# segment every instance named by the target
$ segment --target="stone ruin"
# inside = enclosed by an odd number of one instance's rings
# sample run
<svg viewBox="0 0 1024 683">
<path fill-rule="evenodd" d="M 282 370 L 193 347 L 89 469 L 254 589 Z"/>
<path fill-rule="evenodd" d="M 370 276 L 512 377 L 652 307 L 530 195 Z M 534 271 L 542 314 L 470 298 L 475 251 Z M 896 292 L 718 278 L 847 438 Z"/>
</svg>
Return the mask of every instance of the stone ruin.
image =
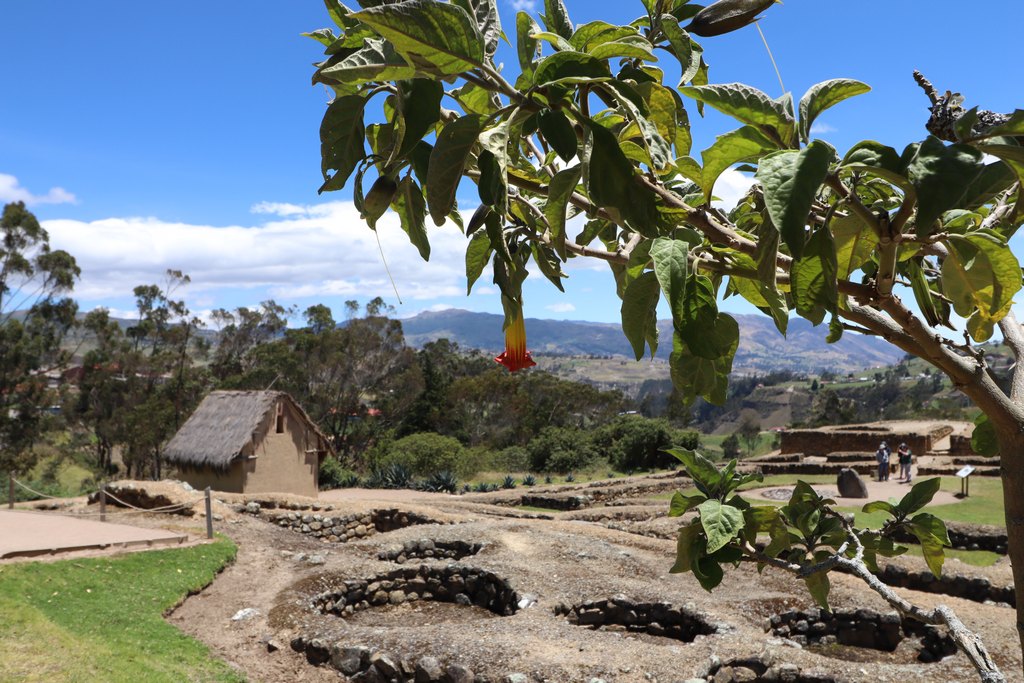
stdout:
<svg viewBox="0 0 1024 683">
<path fill-rule="evenodd" d="M 953 640 L 939 628 L 911 619 L 905 619 L 895 612 L 883 614 L 867 609 L 829 611 L 815 609 L 804 612 L 793 610 L 771 616 L 766 622 L 765 629 L 778 637 L 788 638 L 804 646 L 812 644 L 825 645 L 838 645 L 892 652 L 907 638 L 919 639 L 920 643 L 917 656 L 919 662 L 930 663 L 956 653 L 956 646 Z"/>
<path fill-rule="evenodd" d="M 459 540 L 445 541 L 428 539 L 408 540 L 402 545 L 383 550 L 378 553 L 378 559 L 384 561 L 391 561 L 401 564 L 414 559 L 446 559 L 457 560 L 477 554 L 484 546 L 480 543 L 473 543 Z"/>
<path fill-rule="evenodd" d="M 245 508 L 245 512 L 255 515 L 268 522 L 283 528 L 331 543 L 343 543 L 415 525 L 442 523 L 426 516 L 393 508 L 389 509 L 375 509 L 368 512 L 342 516 L 301 511 L 265 510 L 257 503 L 249 503 Z"/>
<path fill-rule="evenodd" d="M 691 642 L 699 636 L 712 635 L 729 627 L 713 624 L 709 618 L 688 607 L 677 608 L 668 603 L 660 602 L 635 602 L 621 596 L 570 606 L 561 603 L 554 608 L 554 613 L 565 617 L 570 623 L 594 629 L 613 627 L 621 627 L 628 631 L 647 633 L 649 635 L 670 638 L 684 642 Z"/>
</svg>

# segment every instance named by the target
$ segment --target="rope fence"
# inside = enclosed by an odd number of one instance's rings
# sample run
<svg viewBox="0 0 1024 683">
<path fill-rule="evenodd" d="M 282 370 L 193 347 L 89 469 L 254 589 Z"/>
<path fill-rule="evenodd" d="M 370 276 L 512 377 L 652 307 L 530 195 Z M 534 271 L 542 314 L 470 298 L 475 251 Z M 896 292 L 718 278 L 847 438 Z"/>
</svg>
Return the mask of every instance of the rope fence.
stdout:
<svg viewBox="0 0 1024 683">
<path fill-rule="evenodd" d="M 101 522 L 106 521 L 107 514 L 126 515 L 149 513 L 157 513 L 170 514 L 194 507 L 198 500 L 186 503 L 177 503 L 151 508 L 138 507 L 116 496 L 106 489 L 106 485 L 101 486 L 97 491 L 81 494 L 77 496 L 54 496 L 39 491 L 16 479 L 13 475 L 8 474 L 8 509 L 14 509 L 15 497 L 15 487 L 19 487 L 32 495 L 36 496 L 36 500 L 30 502 L 38 502 L 50 500 L 70 500 L 84 496 L 91 497 L 97 493 L 100 507 L 98 511 L 73 512 L 73 517 L 98 517 Z M 207 534 L 208 539 L 213 539 L 211 489 L 207 486 L 204 492 Z M 107 512 L 107 503 L 108 499 L 119 505 L 129 509 Z M 39 514 L 46 514 L 38 510 L 25 510 Z"/>
</svg>

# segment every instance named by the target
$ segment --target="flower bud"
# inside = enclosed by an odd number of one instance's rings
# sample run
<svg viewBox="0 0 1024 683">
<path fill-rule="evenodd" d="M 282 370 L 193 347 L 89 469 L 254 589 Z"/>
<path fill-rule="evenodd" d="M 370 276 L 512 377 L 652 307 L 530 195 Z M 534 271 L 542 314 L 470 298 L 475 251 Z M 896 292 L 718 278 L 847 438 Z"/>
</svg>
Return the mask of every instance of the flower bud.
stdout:
<svg viewBox="0 0 1024 683">
<path fill-rule="evenodd" d="M 709 37 L 724 34 L 745 27 L 756 20 L 758 14 L 774 4 L 778 0 L 719 0 L 699 11 L 693 18 L 687 29 L 691 33 L 703 37 Z"/>
</svg>

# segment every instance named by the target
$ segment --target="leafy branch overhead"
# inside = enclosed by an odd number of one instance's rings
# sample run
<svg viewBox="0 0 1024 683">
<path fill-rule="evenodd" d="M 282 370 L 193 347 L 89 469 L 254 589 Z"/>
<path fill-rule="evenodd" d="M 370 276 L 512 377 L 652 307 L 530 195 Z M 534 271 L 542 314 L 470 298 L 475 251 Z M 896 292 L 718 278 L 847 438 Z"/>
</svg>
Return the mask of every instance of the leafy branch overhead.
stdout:
<svg viewBox="0 0 1024 683">
<path fill-rule="evenodd" d="M 323 191 L 342 189 L 354 178 L 355 201 L 372 228 L 389 206 L 424 259 L 431 253 L 428 222 L 465 224 L 456 198 L 467 197 L 465 183 L 476 184 L 477 215 L 465 225 L 469 287 L 491 263 L 511 322 L 523 309 L 522 286 L 531 259 L 539 273 L 561 288 L 563 262 L 583 255 L 608 261 L 622 299 L 622 326 L 639 359 L 660 344 L 655 324 L 658 301 L 666 299 L 674 322 L 672 374 L 685 397 L 721 401 L 739 329 L 715 304 L 720 296 L 738 295 L 772 316 L 782 333 L 792 311 L 816 324 L 830 320 L 830 342 L 851 326 L 862 328 L 871 310 L 901 307 L 893 288 L 905 287 L 931 325 L 953 326 L 952 314 L 965 318 L 972 341 L 987 341 L 1021 287 L 1021 267 L 1007 244 L 1020 222 L 1014 194 L 1024 170 L 1024 115 L 1019 112 L 986 129 L 964 124 L 952 145 L 930 136 L 899 151 L 876 141 L 863 141 L 844 154 L 811 133 L 814 121 L 829 108 L 870 89 L 864 83 L 839 77 L 813 86 L 796 102 L 789 93 L 777 98 L 741 83 L 712 84 L 703 46 L 694 40 L 742 28 L 772 9 L 773 1 L 722 0 L 702 9 L 685 1 L 644 3 L 645 13 L 627 26 L 598 21 L 575 25 L 561 0 L 548 0 L 538 19 L 520 11 L 514 27 L 502 28 L 494 0 L 370 2 L 359 11 L 325 0 L 335 26 L 308 34 L 326 48 L 312 80 L 335 91 L 321 126 Z M 737 163 L 755 171 L 756 186 L 728 215 L 711 204 L 718 177 Z M 691 114 L 711 107 L 735 119 L 740 126 L 697 154 L 691 147 Z M 493 56 L 508 33 L 518 54 L 519 74 L 502 73 Z M 666 83 L 666 57 L 683 80 Z M 997 201 L 1014 207 L 993 218 Z"/>
</svg>

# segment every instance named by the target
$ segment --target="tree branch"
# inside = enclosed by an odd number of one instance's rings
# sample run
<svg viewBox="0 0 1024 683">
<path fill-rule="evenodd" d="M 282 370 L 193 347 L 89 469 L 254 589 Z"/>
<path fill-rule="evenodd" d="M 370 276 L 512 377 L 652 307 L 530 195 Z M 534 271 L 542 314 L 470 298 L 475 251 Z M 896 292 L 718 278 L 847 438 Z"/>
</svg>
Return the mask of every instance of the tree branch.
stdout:
<svg viewBox="0 0 1024 683">
<path fill-rule="evenodd" d="M 1011 401 L 1018 404 L 1024 401 L 1024 372 L 1021 371 L 1020 364 L 1024 354 L 1024 330 L 1011 310 L 999 323 L 999 327 L 1004 337 L 1004 341 L 1010 349 L 1016 360 L 1013 372 L 1010 395 Z"/>
</svg>

